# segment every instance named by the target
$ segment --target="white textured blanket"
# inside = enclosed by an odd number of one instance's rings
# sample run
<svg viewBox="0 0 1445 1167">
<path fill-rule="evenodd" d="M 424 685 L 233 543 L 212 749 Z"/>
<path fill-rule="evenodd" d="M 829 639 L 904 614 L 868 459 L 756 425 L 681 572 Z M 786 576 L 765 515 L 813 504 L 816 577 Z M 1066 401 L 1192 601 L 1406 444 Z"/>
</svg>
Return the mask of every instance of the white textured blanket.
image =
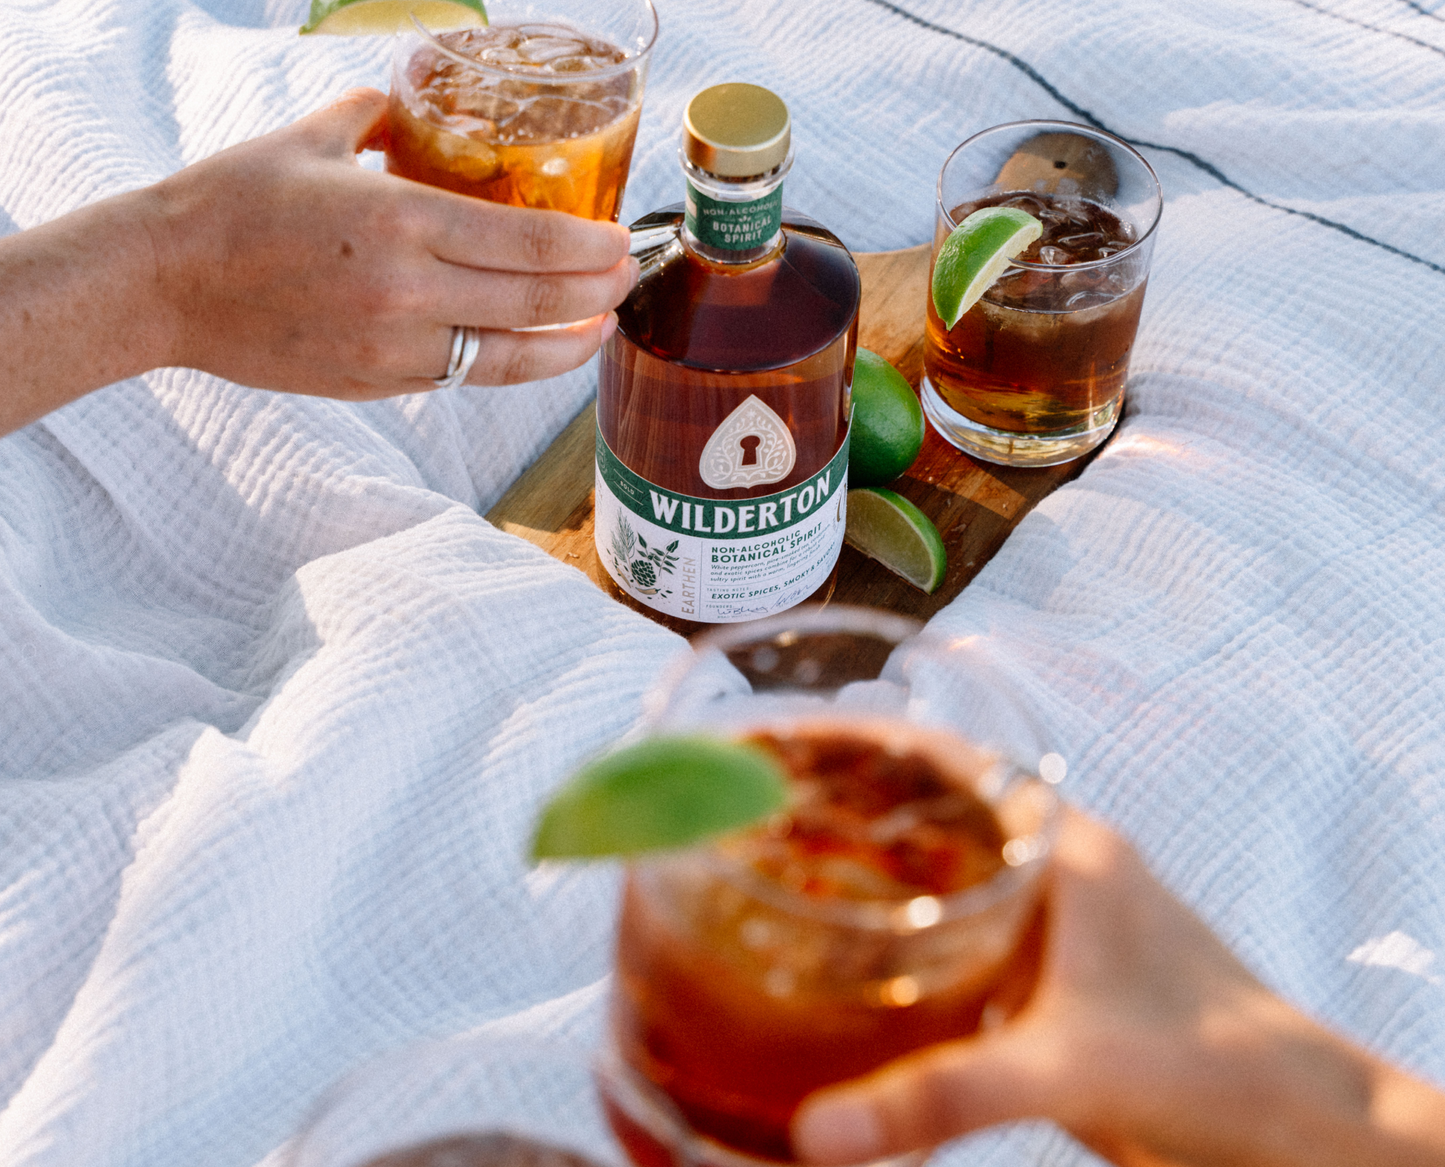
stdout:
<svg viewBox="0 0 1445 1167">
<path fill-rule="evenodd" d="M 938 625 L 982 634 L 1049 720 L 1072 769 L 1065 790 L 1121 825 L 1267 980 L 1317 1014 L 1438 1082 L 1445 1074 L 1445 805 L 1445 4 L 1429 0 L 659 0 L 662 28 L 624 217 L 679 197 L 674 136 L 684 101 L 700 85 L 737 78 L 773 85 L 793 107 L 799 161 L 785 195 L 861 249 L 899 248 L 930 237 L 932 179 L 951 146 L 985 125 L 1037 115 L 1090 121 L 1142 144 L 1168 195 L 1122 434 L 1079 480 L 1047 499 Z M 607 601 L 579 575 L 478 517 L 588 398 L 593 376 L 357 406 L 272 395 L 173 369 L 105 389 L 0 444 L 0 1166 L 248 1167 L 273 1154 L 333 1078 L 389 1046 L 483 1026 L 578 1039 L 596 1019 L 614 889 L 605 872 L 529 878 L 519 855 L 535 803 L 578 760 L 633 724 L 641 691 L 680 641 Z M 0 231 L 20 230 L 293 119 L 354 84 L 382 82 L 384 44 L 296 37 L 304 0 L 5 0 L 0 7 Z M 952 1165 L 1080 1164 L 1089 1158 L 1055 1130 L 1033 1125 L 964 1140 L 940 1161 Z M 546 1112 L 541 1091 L 516 1100 L 541 1127 L 581 1141 L 588 1118 Z"/>
</svg>

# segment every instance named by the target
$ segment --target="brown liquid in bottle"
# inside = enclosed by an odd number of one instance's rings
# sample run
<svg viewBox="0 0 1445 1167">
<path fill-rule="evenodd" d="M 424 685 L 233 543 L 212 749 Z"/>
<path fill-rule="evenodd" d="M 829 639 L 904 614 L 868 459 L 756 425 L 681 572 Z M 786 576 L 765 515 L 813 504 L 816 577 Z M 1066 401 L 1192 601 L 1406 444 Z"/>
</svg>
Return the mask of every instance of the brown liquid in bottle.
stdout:
<svg viewBox="0 0 1445 1167">
<path fill-rule="evenodd" d="M 715 263 L 687 247 L 641 282 L 618 311 L 619 328 L 602 350 L 597 409 L 600 434 L 619 459 L 635 474 L 666 489 L 705 499 L 742 500 L 768 495 L 805 483 L 835 457 L 847 435 L 861 287 L 855 263 L 838 239 L 816 222 L 785 209 L 779 248 L 759 261 L 743 264 Z M 758 486 L 715 489 L 703 481 L 699 467 L 704 448 L 721 423 L 750 396 L 756 396 L 787 425 L 796 446 L 796 461 L 786 478 Z M 711 625 L 666 615 L 627 595 L 609 580 L 613 594 L 631 607 L 686 635 Z M 633 230 L 674 224 L 681 234 L 683 209 L 674 206 L 639 220 Z M 823 585 L 801 600 L 822 601 L 832 594 L 836 563 Z"/>
</svg>

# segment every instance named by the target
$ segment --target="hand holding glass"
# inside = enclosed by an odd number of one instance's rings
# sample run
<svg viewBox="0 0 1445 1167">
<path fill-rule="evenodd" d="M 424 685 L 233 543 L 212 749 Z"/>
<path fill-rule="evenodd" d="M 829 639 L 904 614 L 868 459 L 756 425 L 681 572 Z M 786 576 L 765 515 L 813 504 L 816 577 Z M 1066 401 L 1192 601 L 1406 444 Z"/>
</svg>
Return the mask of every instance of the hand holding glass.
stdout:
<svg viewBox="0 0 1445 1167">
<path fill-rule="evenodd" d="M 1015 954 L 1033 919 L 1040 873 L 1051 835 L 1056 799 L 1039 779 L 957 733 L 950 709 L 930 705 L 912 685 L 924 660 L 943 650 L 918 643 L 899 648 L 919 630 L 914 622 L 866 609 L 806 609 L 698 638 L 694 660 L 667 688 L 653 725 L 657 732 L 701 732 L 754 743 L 777 757 L 789 775 L 792 794 L 787 809 L 765 824 L 686 851 L 663 854 L 632 865 L 623 897 L 611 1018 L 612 1050 L 600 1061 L 599 1080 L 611 1125 L 639 1167 L 662 1164 L 741 1165 L 793 1160 L 788 1124 L 802 1099 L 817 1088 L 867 1072 L 913 1049 L 976 1032 L 1016 975 Z"/>
</svg>

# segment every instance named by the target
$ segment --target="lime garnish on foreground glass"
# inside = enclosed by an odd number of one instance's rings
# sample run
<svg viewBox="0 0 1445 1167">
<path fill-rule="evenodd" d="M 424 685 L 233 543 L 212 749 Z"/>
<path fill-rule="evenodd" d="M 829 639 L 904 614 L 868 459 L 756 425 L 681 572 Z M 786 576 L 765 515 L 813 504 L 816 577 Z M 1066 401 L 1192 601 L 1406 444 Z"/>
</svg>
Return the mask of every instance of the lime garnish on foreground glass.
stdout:
<svg viewBox="0 0 1445 1167">
<path fill-rule="evenodd" d="M 924 437 L 924 419 L 918 397 L 904 377 L 885 359 L 867 349 L 857 350 L 852 386 L 853 412 L 849 454 L 849 482 L 858 486 L 883 485 L 904 473 L 917 457 Z"/>
<path fill-rule="evenodd" d="M 654 737 L 606 755 L 586 765 L 553 796 L 540 815 L 531 850 L 533 860 L 621 856 L 686 846 L 751 824 L 783 808 L 786 801 L 786 774 L 769 754 L 757 747 L 707 736 Z"/>
<path fill-rule="evenodd" d="M 954 228 L 940 248 L 934 264 L 931 293 L 935 310 L 946 327 L 951 329 L 1003 273 L 1010 261 L 1041 236 L 1043 226 L 1037 218 L 1015 207 L 993 206 L 975 211 Z"/>
<path fill-rule="evenodd" d="M 299 29 L 302 35 L 319 33 L 346 35 L 386 34 L 410 27 L 413 16 L 431 31 L 444 31 L 461 28 L 488 25 L 488 19 L 482 0 L 312 0 L 309 20 Z"/>
<path fill-rule="evenodd" d="M 935 591 L 944 579 L 947 565 L 945 548 L 936 526 L 915 504 L 895 492 L 881 487 L 850 489 L 847 499 L 846 542 L 927 593 Z"/>
</svg>

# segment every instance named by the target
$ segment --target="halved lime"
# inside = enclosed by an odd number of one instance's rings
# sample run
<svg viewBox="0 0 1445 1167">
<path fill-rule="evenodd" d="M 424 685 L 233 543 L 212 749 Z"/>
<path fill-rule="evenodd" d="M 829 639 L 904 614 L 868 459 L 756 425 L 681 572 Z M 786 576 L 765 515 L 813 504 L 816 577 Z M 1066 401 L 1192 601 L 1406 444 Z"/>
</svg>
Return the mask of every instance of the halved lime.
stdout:
<svg viewBox="0 0 1445 1167">
<path fill-rule="evenodd" d="M 994 206 L 980 209 L 967 216 L 946 238 L 935 260 L 932 281 L 932 295 L 934 307 L 945 326 L 951 329 L 1006 269 L 1010 261 L 1041 235 L 1043 226 L 1037 218 L 1018 208 Z"/>
<path fill-rule="evenodd" d="M 302 35 L 318 33 L 347 35 L 384 34 L 411 27 L 413 14 L 428 30 L 437 31 L 488 25 L 488 19 L 482 0 L 312 0 L 309 21 L 299 29 Z"/>
<path fill-rule="evenodd" d="M 640 852 L 680 847 L 750 824 L 782 808 L 786 800 L 786 777 L 776 761 L 759 747 L 701 735 L 650 738 L 593 761 L 577 773 L 548 801 L 539 818 L 531 849 L 533 860 L 633 855 Z"/>
<path fill-rule="evenodd" d="M 850 489 L 847 500 L 846 542 L 927 593 L 935 591 L 944 580 L 947 565 L 945 548 L 937 528 L 917 506 L 894 491 L 877 487 Z"/>
<path fill-rule="evenodd" d="M 857 352 L 852 386 L 853 414 L 849 456 L 849 482 L 858 486 L 880 485 L 896 478 L 909 468 L 917 456 L 924 437 L 924 419 L 918 397 L 904 378 L 890 363 L 871 351 L 860 348 Z"/>
</svg>

